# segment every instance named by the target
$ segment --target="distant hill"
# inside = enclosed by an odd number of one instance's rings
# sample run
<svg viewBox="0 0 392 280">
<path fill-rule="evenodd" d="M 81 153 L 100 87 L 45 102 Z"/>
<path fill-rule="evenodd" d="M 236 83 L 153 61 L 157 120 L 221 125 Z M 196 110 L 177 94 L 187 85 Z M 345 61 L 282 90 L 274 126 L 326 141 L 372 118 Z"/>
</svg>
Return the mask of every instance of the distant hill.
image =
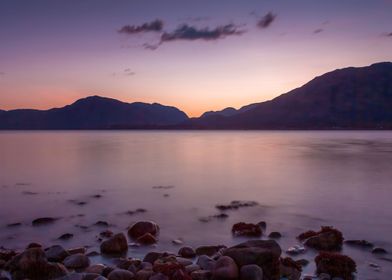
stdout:
<svg viewBox="0 0 392 280">
<path fill-rule="evenodd" d="M 336 70 L 317 77 L 301 87 L 279 96 L 269 101 L 253 104 L 245 110 L 230 111 L 230 115 L 218 112 L 214 112 L 186 122 L 183 127 L 202 129 L 392 129 L 392 62 L 384 62 L 365 67 L 356 68 L 352 67 Z"/>
<path fill-rule="evenodd" d="M 188 119 L 187 115 L 183 112 L 174 107 L 165 106 L 157 103 L 150 104 L 137 102 L 135 103 L 126 103 L 113 99 L 96 96 L 93 96 L 81 99 L 70 105 L 60 108 L 56 108 L 48 110 L 38 110 L 24 109 L 5 111 L 0 111 L 0 129 L 104 129 L 167 126 L 174 125 L 183 122 Z"/>
</svg>

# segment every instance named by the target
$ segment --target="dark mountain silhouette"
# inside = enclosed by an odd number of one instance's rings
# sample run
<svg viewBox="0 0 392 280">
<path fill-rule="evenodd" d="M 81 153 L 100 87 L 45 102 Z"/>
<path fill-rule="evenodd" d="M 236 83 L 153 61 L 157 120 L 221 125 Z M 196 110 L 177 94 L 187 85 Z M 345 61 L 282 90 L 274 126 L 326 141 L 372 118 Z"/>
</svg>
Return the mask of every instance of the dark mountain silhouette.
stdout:
<svg viewBox="0 0 392 280">
<path fill-rule="evenodd" d="M 208 111 L 202 114 L 200 118 L 215 116 L 224 116 L 226 117 L 235 115 L 239 113 L 242 113 L 254 108 L 255 107 L 261 103 L 255 103 L 248 105 L 244 106 L 239 109 L 238 110 L 232 107 L 228 107 L 222 110 L 218 111 Z"/>
<path fill-rule="evenodd" d="M 157 103 L 150 104 L 137 102 L 135 103 L 126 103 L 113 99 L 96 96 L 93 96 L 81 99 L 70 105 L 60 108 L 56 108 L 48 110 L 39 110 L 23 109 L 6 111 L 0 112 L 0 129 L 99 129 L 130 128 L 164 126 L 174 125 L 183 122 L 188 119 L 187 115 L 183 112 L 174 107 L 165 106 Z"/>
<path fill-rule="evenodd" d="M 215 112 L 196 119 L 189 120 L 183 127 L 203 129 L 392 129 L 392 62 L 383 62 L 366 67 L 356 68 L 352 67 L 336 70 L 317 77 L 303 86 L 268 101 L 255 104 L 241 112 L 235 112 L 231 111 L 231 115 Z"/>
</svg>

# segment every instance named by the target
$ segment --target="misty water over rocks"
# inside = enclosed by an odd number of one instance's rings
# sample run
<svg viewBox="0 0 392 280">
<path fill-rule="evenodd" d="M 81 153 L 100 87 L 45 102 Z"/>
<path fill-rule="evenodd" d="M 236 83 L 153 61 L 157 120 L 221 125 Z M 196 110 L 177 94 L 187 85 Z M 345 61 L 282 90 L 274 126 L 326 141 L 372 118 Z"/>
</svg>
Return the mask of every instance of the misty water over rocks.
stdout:
<svg viewBox="0 0 392 280">
<path fill-rule="evenodd" d="M 333 226 L 342 231 L 346 240 L 366 240 L 376 247 L 392 252 L 392 186 L 392 133 L 359 131 L 347 132 L 248 132 L 244 131 L 202 132 L 153 131 L 67 132 L 0 132 L 0 139 L 0 247 L 23 249 L 31 242 L 39 242 L 48 247 L 57 243 L 66 248 L 88 246 L 88 252 L 99 251 L 100 241 L 110 231 L 127 233 L 129 225 L 142 220 L 154 220 L 160 227 L 157 245 L 130 248 L 127 255 L 141 258 L 151 250 L 177 252 L 181 246 L 222 245 L 230 246 L 246 241 L 250 237 L 232 236 L 232 225 L 241 222 L 257 224 L 265 220 L 266 226 L 261 239 L 268 239 L 268 233 L 277 232 L 282 236 L 277 240 L 284 252 L 290 248 L 301 248 L 302 244 L 295 237 L 308 230 L 319 230 L 321 226 Z M 343 245 L 342 252 L 356 260 L 359 279 L 387 279 L 392 273 L 391 255 L 375 254 L 364 243 L 360 246 Z M 312 249 L 308 249 L 296 259 L 308 259 L 311 263 L 304 267 L 304 274 L 313 274 L 315 270 L 313 259 L 318 253 Z M 95 255 L 90 260 L 95 263 L 112 261 Z"/>
</svg>

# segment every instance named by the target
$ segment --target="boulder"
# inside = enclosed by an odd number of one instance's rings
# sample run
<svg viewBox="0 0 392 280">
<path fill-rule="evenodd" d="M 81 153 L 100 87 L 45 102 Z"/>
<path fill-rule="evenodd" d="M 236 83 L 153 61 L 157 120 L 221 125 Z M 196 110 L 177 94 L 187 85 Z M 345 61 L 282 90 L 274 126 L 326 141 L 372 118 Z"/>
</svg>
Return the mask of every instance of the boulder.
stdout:
<svg viewBox="0 0 392 280">
<path fill-rule="evenodd" d="M 107 240 L 103 241 L 100 246 L 101 253 L 104 254 L 112 254 L 116 255 L 116 254 L 120 255 L 126 253 L 128 249 L 128 245 L 126 237 L 123 233 L 119 233 L 111 237 Z"/>
<path fill-rule="evenodd" d="M 221 256 L 215 263 L 214 267 L 212 271 L 212 279 L 215 280 L 234 280 L 238 279 L 239 275 L 239 270 L 236 264 L 233 259 L 227 256 Z"/>
<path fill-rule="evenodd" d="M 317 274 L 319 275 L 323 273 L 330 275 L 332 277 L 340 277 L 346 280 L 350 280 L 354 279 L 353 274 L 356 270 L 356 264 L 350 257 L 336 253 L 326 252 L 321 252 L 315 259 L 317 270 Z"/>
<path fill-rule="evenodd" d="M 152 275 L 154 274 L 153 270 L 143 269 L 141 270 L 140 270 L 136 273 L 135 278 L 137 280 L 149 280 Z"/>
<path fill-rule="evenodd" d="M 154 244 L 158 241 L 157 240 L 154 235 L 153 235 L 150 233 L 146 233 L 136 239 L 136 242 L 143 245 L 149 245 Z"/>
<path fill-rule="evenodd" d="M 211 271 L 205 270 L 195 270 L 197 271 L 193 271 L 190 276 L 194 280 L 210 280 L 212 276 L 212 275 Z"/>
<path fill-rule="evenodd" d="M 199 266 L 200 266 L 201 269 L 211 271 L 214 269 L 216 261 L 211 258 L 210 257 L 206 255 L 201 255 L 203 256 L 199 256 L 199 257 L 196 264 Z"/>
<path fill-rule="evenodd" d="M 386 254 L 388 253 L 387 250 L 386 250 L 383 248 L 379 247 L 375 247 L 372 251 L 373 254 Z"/>
<path fill-rule="evenodd" d="M 282 237 L 281 233 L 279 232 L 272 232 L 267 236 L 270 238 L 272 238 L 277 239 Z"/>
<path fill-rule="evenodd" d="M 159 227 L 155 222 L 149 221 L 141 221 L 134 224 L 130 227 L 128 231 L 128 235 L 133 239 L 136 240 L 144 235 L 148 233 L 155 237 L 158 235 L 159 231 Z"/>
<path fill-rule="evenodd" d="M 345 240 L 344 243 L 351 246 L 356 246 L 366 248 L 372 248 L 374 246 L 373 243 L 370 242 L 365 240 Z"/>
<path fill-rule="evenodd" d="M 45 249 L 45 253 L 48 260 L 54 262 L 60 262 L 70 255 L 62 246 L 58 245 L 55 245 Z"/>
<path fill-rule="evenodd" d="M 263 271 L 263 276 L 265 280 L 278 280 L 280 276 L 280 263 L 279 259 L 282 252 L 280 246 L 276 241 L 272 240 L 251 240 L 229 248 L 228 248 L 223 251 L 223 255 L 231 257 L 236 263 L 240 268 L 244 265 L 255 264 L 261 267 Z"/>
<path fill-rule="evenodd" d="M 232 230 L 232 234 L 235 236 L 242 236 L 255 237 L 259 237 L 262 235 L 262 231 L 261 227 L 257 224 L 247 223 L 240 222 L 233 225 Z"/>
<path fill-rule="evenodd" d="M 85 269 L 85 272 L 90 273 L 102 274 L 106 267 L 105 265 L 101 264 L 95 264 L 90 266 Z"/>
<path fill-rule="evenodd" d="M 38 218 L 32 221 L 32 225 L 35 226 L 46 225 L 54 223 L 57 219 L 58 218 L 48 217 L 41 217 L 43 218 Z"/>
<path fill-rule="evenodd" d="M 86 247 L 75 247 L 77 248 L 72 248 L 67 250 L 70 255 L 81 253 L 81 254 L 85 254 L 87 251 Z"/>
<path fill-rule="evenodd" d="M 90 265 L 90 261 L 88 257 L 86 255 L 79 253 L 77 254 L 75 254 L 71 255 L 64 259 L 63 264 L 68 268 L 75 269 L 79 269 L 86 268 Z"/>
<path fill-rule="evenodd" d="M 305 240 L 305 245 L 314 249 L 326 251 L 337 250 L 341 249 L 344 240 L 343 236 L 341 232 L 331 227 L 322 227 L 320 231 L 318 232 L 309 231 L 302 234 L 298 237 L 301 240 Z"/>
<path fill-rule="evenodd" d="M 257 265 L 251 264 L 249 265 L 245 265 L 241 267 L 240 272 L 240 280 L 263 280 L 263 273 L 262 269 Z"/>
<path fill-rule="evenodd" d="M 151 276 L 149 280 L 170 280 L 168 279 L 170 278 L 165 275 L 161 273 L 157 273 L 155 274 L 152 276 Z"/>
<path fill-rule="evenodd" d="M 133 273 L 127 270 L 121 269 L 116 269 L 109 273 L 108 277 L 108 280 L 133 280 L 135 276 L 134 275 Z"/>
<path fill-rule="evenodd" d="M 219 245 L 215 246 L 214 245 L 212 246 L 201 246 L 195 249 L 197 250 L 195 252 L 197 256 L 203 255 L 212 256 L 216 254 L 222 249 L 227 248 L 227 247 L 223 245 Z"/>
<path fill-rule="evenodd" d="M 181 248 L 180 248 L 178 252 L 178 255 L 185 258 L 194 258 L 196 255 L 196 253 L 192 247 L 186 246 Z"/>
<path fill-rule="evenodd" d="M 281 258 L 280 262 L 281 262 L 280 266 L 280 270 L 281 278 L 285 278 L 289 280 L 300 280 L 301 277 L 302 267 L 301 265 L 289 257 L 285 258 Z"/>
</svg>

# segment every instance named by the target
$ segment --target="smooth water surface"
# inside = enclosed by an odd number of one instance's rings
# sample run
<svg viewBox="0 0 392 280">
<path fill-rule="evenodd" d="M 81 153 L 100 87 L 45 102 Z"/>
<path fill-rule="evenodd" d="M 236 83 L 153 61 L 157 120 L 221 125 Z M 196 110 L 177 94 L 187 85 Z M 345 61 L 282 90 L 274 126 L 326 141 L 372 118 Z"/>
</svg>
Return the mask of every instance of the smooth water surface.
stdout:
<svg viewBox="0 0 392 280">
<path fill-rule="evenodd" d="M 181 237 L 185 244 L 193 246 L 215 244 L 231 245 L 243 241 L 232 237 L 230 231 L 232 224 L 239 221 L 252 222 L 267 221 L 267 231 L 280 231 L 284 236 L 279 242 L 284 250 L 298 243 L 294 236 L 308 229 L 316 230 L 322 225 L 332 225 L 343 231 L 345 239 L 366 239 L 392 252 L 392 132 L 324 132 L 170 131 L 107 131 L 67 132 L 56 131 L 52 132 L 0 132 L 0 246 L 23 249 L 29 242 L 37 241 L 47 245 L 59 243 L 67 247 L 84 245 L 96 250 L 99 245 L 96 237 L 104 228 L 92 225 L 100 220 L 109 222 L 113 232 L 125 231 L 135 221 L 149 219 L 156 221 L 162 227 L 157 250 L 177 251 L 178 247 L 170 242 Z M 388 274 L 392 276 L 392 262 L 375 257 L 370 252 L 344 246 L 343 252 L 353 257 L 359 265 L 359 279 L 389 279 Z M 229 218 L 225 220 L 214 219 L 207 223 L 198 220 L 219 213 L 213 206 L 234 200 L 255 200 L 261 205 L 228 212 Z M 31 220 L 46 216 L 62 218 L 52 225 L 32 228 Z M 128 254 L 139 257 L 152 248 L 132 248 Z M 67 242 L 55 239 L 68 231 L 76 236 Z M 125 212 L 143 207 L 147 212 L 130 215 Z M 377 263 L 382 267 L 379 273 L 369 267 L 369 262 Z M 313 260 L 315 252 L 309 251 L 303 257 Z M 313 274 L 314 266 L 309 265 L 304 272 Z M 7 223 L 23 223 L 16 227 L 7 227 Z M 153 188 L 153 186 L 174 186 L 171 188 Z M 98 193 L 103 197 L 94 198 Z"/>
</svg>

